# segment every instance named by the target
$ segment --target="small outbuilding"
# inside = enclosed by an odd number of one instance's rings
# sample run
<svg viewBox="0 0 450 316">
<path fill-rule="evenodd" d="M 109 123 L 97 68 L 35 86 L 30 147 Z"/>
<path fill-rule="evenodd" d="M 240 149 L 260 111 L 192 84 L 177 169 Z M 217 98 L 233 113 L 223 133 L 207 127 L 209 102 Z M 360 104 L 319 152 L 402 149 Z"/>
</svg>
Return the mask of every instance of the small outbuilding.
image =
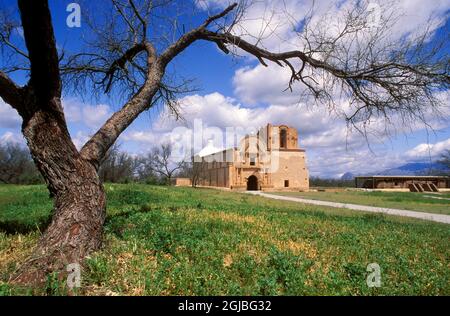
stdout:
<svg viewBox="0 0 450 316">
<path fill-rule="evenodd" d="M 192 186 L 192 180 L 189 178 L 175 178 L 173 179 L 172 180 L 172 185 L 176 186 L 180 186 L 185 187 Z"/>
<path fill-rule="evenodd" d="M 427 188 L 429 185 L 438 189 L 443 189 L 450 188 L 450 177 L 446 176 L 381 176 L 363 176 L 355 177 L 355 184 L 356 188 L 379 189 L 409 189 L 413 188 L 417 186 L 423 186 Z"/>
</svg>

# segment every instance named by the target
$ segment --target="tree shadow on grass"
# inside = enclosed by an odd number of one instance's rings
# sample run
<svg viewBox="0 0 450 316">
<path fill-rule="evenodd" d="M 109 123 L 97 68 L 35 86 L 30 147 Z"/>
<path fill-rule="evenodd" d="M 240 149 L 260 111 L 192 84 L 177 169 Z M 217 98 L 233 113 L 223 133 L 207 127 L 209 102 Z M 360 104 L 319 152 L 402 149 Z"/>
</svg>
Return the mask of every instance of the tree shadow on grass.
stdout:
<svg viewBox="0 0 450 316">
<path fill-rule="evenodd" d="M 41 217 L 34 221 L 28 221 L 17 219 L 12 219 L 0 220 L 0 232 L 4 233 L 8 235 L 22 234 L 26 234 L 37 231 L 45 231 L 50 224 L 52 219 L 52 215 L 45 217 Z M 111 215 L 107 215 L 105 225 L 109 223 L 114 219 L 122 218 L 126 219 L 130 216 L 140 213 L 145 213 L 149 212 L 153 210 L 150 205 L 143 205 L 140 207 L 136 207 L 129 211 L 121 212 L 116 213 Z M 170 210 L 175 212 L 178 208 L 176 207 L 171 207 Z"/>
<path fill-rule="evenodd" d="M 49 226 L 51 222 L 52 216 L 43 217 L 32 223 L 14 219 L 12 220 L 4 220 L 0 221 L 0 231 L 8 235 L 22 234 L 26 234 L 37 231 L 44 231 Z"/>
</svg>

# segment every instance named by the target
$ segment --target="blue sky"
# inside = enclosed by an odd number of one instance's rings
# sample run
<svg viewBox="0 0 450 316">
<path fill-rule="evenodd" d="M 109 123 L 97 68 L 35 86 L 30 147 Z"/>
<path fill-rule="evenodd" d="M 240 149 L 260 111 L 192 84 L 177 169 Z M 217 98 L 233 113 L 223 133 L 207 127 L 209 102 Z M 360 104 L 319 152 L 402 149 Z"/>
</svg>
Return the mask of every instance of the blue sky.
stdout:
<svg viewBox="0 0 450 316">
<path fill-rule="evenodd" d="M 135 154 L 144 153 L 156 144 L 167 141 L 178 142 L 180 135 L 190 135 L 195 120 L 201 120 L 205 133 L 202 137 L 204 145 L 211 136 L 207 127 L 224 130 L 228 127 L 258 128 L 268 123 L 291 125 L 299 130 L 300 146 L 306 149 L 311 176 L 338 177 L 346 172 L 363 173 L 378 171 L 401 165 L 408 162 L 433 161 L 445 149 L 450 148 L 450 116 L 448 93 L 443 95 L 446 105 L 443 109 L 443 119 L 429 118 L 435 131 L 427 130 L 419 125 L 407 129 L 397 125 L 392 135 L 385 135 L 381 127 L 377 136 L 370 138 L 370 147 L 361 135 L 349 132 L 342 120 L 330 114 L 322 107 L 311 107 L 307 100 L 301 100 L 298 94 L 284 91 L 289 77 L 285 70 L 275 65 L 261 66 L 254 58 L 244 55 L 239 58 L 228 57 L 209 42 L 197 42 L 175 60 L 172 69 L 182 76 L 196 79 L 196 84 L 200 89 L 194 93 L 180 97 L 181 110 L 184 120 L 176 121 L 161 107 L 142 114 L 123 134 L 119 140 L 122 149 Z M 103 97 L 99 100 L 66 93 L 63 102 L 70 131 L 76 145 L 80 147 L 122 103 L 115 98 Z M 384 3 L 393 3 L 405 13 L 392 32 L 399 35 L 409 34 L 423 27 L 431 16 L 448 26 L 449 1 L 435 1 L 401 0 L 395 1 L 379 0 Z M 263 16 L 270 8 L 279 13 L 270 21 L 277 24 L 272 35 L 265 38 L 264 46 L 276 51 L 294 44 L 288 41 L 294 38 L 279 7 L 281 2 L 273 0 L 263 0 L 249 10 L 246 30 L 258 32 L 261 22 L 256 19 Z M 74 1 L 50 0 L 57 42 L 68 51 L 78 51 L 80 46 L 79 40 L 85 30 L 82 23 L 81 28 L 69 28 L 66 24 L 66 5 Z M 20 119 L 15 112 L 0 100 L 0 142 L 13 141 L 24 142 L 20 132 Z M 225 0 L 208 0 L 196 5 L 196 15 L 187 15 L 181 19 L 188 25 L 200 24 L 209 11 L 215 12 L 230 2 Z M 351 0 L 339 2 L 340 7 L 328 1 L 317 1 L 317 16 L 325 15 L 338 16 L 340 8 Z M 285 0 L 286 7 L 295 14 L 301 15 L 310 5 L 310 0 Z M 0 0 L 0 6 L 5 7 L 15 6 L 15 1 Z M 25 84 L 26 78 L 22 73 L 14 76 L 18 83 Z M 445 36 L 444 28 L 436 31 L 436 37 Z M 19 44 L 22 38 L 17 34 L 15 39 Z M 223 147 L 219 140 L 215 139 L 217 147 Z M 82 11 L 84 2 L 80 2 Z"/>
</svg>

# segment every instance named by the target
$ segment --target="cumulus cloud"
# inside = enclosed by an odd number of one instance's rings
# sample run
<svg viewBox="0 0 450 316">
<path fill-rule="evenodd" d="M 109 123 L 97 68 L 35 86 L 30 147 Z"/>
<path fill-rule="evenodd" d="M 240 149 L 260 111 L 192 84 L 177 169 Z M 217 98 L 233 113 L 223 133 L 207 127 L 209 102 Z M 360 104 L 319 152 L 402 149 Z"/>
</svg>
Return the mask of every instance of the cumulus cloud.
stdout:
<svg viewBox="0 0 450 316">
<path fill-rule="evenodd" d="M 405 155 L 406 157 L 411 158 L 417 159 L 418 158 L 426 158 L 424 159 L 430 158 L 434 159 L 440 156 L 445 150 L 449 150 L 450 148 L 450 138 L 433 144 L 427 144 L 423 143 L 418 145 L 412 149 L 406 152 Z"/>
<path fill-rule="evenodd" d="M 87 141 L 89 140 L 90 136 L 83 131 L 78 131 L 73 137 L 72 135 L 72 140 L 77 149 L 80 150 Z"/>
<path fill-rule="evenodd" d="M 438 0 L 431 2 L 416 0 L 396 0 L 357 1 L 353 0 L 334 1 L 292 0 L 281 1 L 273 0 L 263 0 L 259 1 L 250 1 L 250 5 L 239 24 L 233 28 L 233 32 L 249 41 L 276 52 L 285 50 L 298 49 L 303 50 L 307 47 L 305 42 L 300 39 L 302 28 L 306 15 L 312 12 L 312 17 L 310 24 L 313 30 L 320 27 L 328 34 L 338 30 L 344 19 L 345 12 L 353 7 L 370 3 L 378 5 L 381 16 L 387 15 L 392 11 L 395 15 L 395 23 L 391 25 L 389 33 L 378 40 L 382 42 L 395 42 L 402 38 L 428 29 L 431 37 L 435 30 L 443 25 L 449 15 L 450 2 L 443 0 Z M 253 66 L 246 66 L 237 70 L 233 79 L 234 93 L 243 102 L 247 105 L 257 106 L 261 104 L 291 104 L 298 101 L 300 93 L 304 90 L 304 86 L 296 85 L 294 93 L 285 92 L 290 78 L 289 70 L 269 62 L 267 68 L 258 63 Z M 200 8 L 214 12 L 224 8 L 234 1 L 225 0 L 205 0 L 197 2 Z M 240 51 L 239 52 L 257 62 L 254 57 Z M 362 38 L 358 38 L 357 42 L 361 45 Z M 388 12 L 383 11 L 388 8 Z"/>
<path fill-rule="evenodd" d="M 262 103 L 267 104 L 291 104 L 299 101 L 300 96 L 298 85 L 294 85 L 296 89 L 292 92 L 286 90 L 290 79 L 291 73 L 289 69 L 280 67 L 265 67 L 262 65 L 258 65 L 253 67 L 246 66 L 237 70 L 233 78 L 234 93 L 246 104 L 256 106 Z"/>
<path fill-rule="evenodd" d="M 63 100 L 63 105 L 66 118 L 69 123 L 79 123 L 83 124 L 90 129 L 93 130 L 100 128 L 103 123 L 110 117 L 112 113 L 110 107 L 105 104 L 100 104 L 94 105 L 83 103 L 76 99 L 69 99 L 67 100 Z"/>
<path fill-rule="evenodd" d="M 22 120 L 18 114 L 17 111 L 0 99 L 0 128 L 19 128 L 22 121 Z"/>
<path fill-rule="evenodd" d="M 339 177 L 346 172 L 361 173 L 370 173 L 398 166 L 408 162 L 421 160 L 424 156 L 417 151 L 407 153 L 396 151 L 393 147 L 387 134 L 370 134 L 367 139 L 357 132 L 349 130 L 343 121 L 330 114 L 327 108 L 320 106 L 310 107 L 303 103 L 299 103 L 278 105 L 274 104 L 264 107 L 246 107 L 235 99 L 227 97 L 219 93 L 213 93 L 206 95 L 191 95 L 180 99 L 181 109 L 183 120 L 177 121 L 166 111 L 162 112 L 152 125 L 152 129 L 146 130 L 131 130 L 125 133 L 123 139 L 128 142 L 135 142 L 148 150 L 151 146 L 165 142 L 170 142 L 175 145 L 188 143 L 194 146 L 193 141 L 199 131 L 203 134 L 199 136 L 200 148 L 196 148 L 196 152 L 207 144 L 208 140 L 212 139 L 215 147 L 222 148 L 227 148 L 231 146 L 222 136 L 231 128 L 235 131 L 243 131 L 248 134 L 269 123 L 275 124 L 286 124 L 295 128 L 299 131 L 299 142 L 301 147 L 307 150 L 308 166 L 312 176 L 333 177 Z M 431 145 L 436 152 L 450 144 L 444 142 Z M 398 126 L 399 131 L 406 133 L 411 131 Z M 378 122 L 374 122 L 374 130 L 379 129 Z M 449 126 L 440 122 L 436 127 Z M 194 125 L 201 123 L 202 129 Z M 191 147 L 187 146 L 185 150 L 190 151 Z M 416 126 L 417 130 L 424 126 Z M 218 129 L 220 136 L 216 137 Z"/>
<path fill-rule="evenodd" d="M 448 17 L 448 12 L 450 8 L 450 3 L 445 0 L 424 1 L 420 0 L 367 0 L 363 1 L 349 0 L 322 1 L 306 0 L 260 0 L 247 2 L 250 4 L 241 19 L 239 24 L 234 27 L 233 32 L 249 41 L 258 41 L 259 44 L 272 49 L 288 48 L 299 43 L 295 41 L 298 37 L 296 32 L 300 30 L 306 16 L 312 13 L 311 26 L 327 19 L 328 32 L 333 31 L 332 26 L 337 24 L 346 10 L 356 6 L 373 5 L 381 9 L 386 8 L 398 14 L 397 22 L 392 26 L 391 39 L 398 39 L 404 36 L 424 29 L 425 24 L 429 26 L 431 33 L 439 27 Z M 224 0 L 197 0 L 198 7 L 206 11 L 218 11 L 236 1 Z M 430 18 L 435 22 L 430 24 Z M 383 16 L 384 12 L 378 12 Z"/>
<path fill-rule="evenodd" d="M 0 144 L 10 143 L 14 143 L 25 144 L 25 141 L 22 135 L 21 134 L 9 131 L 8 131 L 4 133 L 4 134 L 0 136 Z"/>
<path fill-rule="evenodd" d="M 390 34 L 380 39 L 380 43 L 393 42 L 412 34 L 428 29 L 431 36 L 437 28 L 441 27 L 448 17 L 450 2 L 443 0 L 438 0 L 431 3 L 418 0 L 397 0 L 357 1 L 353 0 L 335 1 L 289 0 L 281 2 L 277 0 L 263 0 L 259 1 L 250 1 L 251 4 L 239 23 L 233 28 L 232 32 L 251 42 L 275 52 L 297 49 L 304 50 L 308 45 L 300 36 L 306 15 L 312 12 L 312 18 L 310 22 L 311 29 L 322 29 L 328 34 L 339 31 L 344 20 L 345 12 L 355 6 L 369 3 L 378 5 L 380 15 L 389 14 L 382 11 L 387 8 L 396 15 L 396 21 L 390 28 Z M 305 90 L 305 86 L 298 84 L 294 85 L 294 94 L 286 90 L 290 77 L 290 69 L 280 67 L 272 63 L 268 63 L 270 67 L 264 67 L 252 56 L 238 49 L 239 55 L 243 55 L 256 62 L 255 66 L 245 66 L 236 71 L 233 79 L 234 93 L 243 102 L 247 105 L 257 106 L 261 104 L 291 104 L 299 101 L 301 93 Z M 198 2 L 200 8 L 211 11 L 222 9 L 234 1 L 225 0 L 206 0 Z M 356 42 L 360 43 L 363 39 L 359 38 Z"/>
<path fill-rule="evenodd" d="M 309 165 L 312 175 L 330 176 L 334 177 L 349 171 L 369 170 L 378 167 L 391 166 L 400 159 L 386 159 L 386 150 L 380 140 L 375 138 L 371 140 L 371 146 L 381 146 L 379 151 L 375 153 L 369 150 L 366 139 L 359 134 L 349 132 L 344 122 L 338 121 L 323 108 L 318 107 L 310 109 L 303 104 L 293 104 L 289 106 L 272 105 L 262 108 L 248 108 L 239 103 L 234 99 L 225 97 L 217 92 L 206 96 L 196 95 L 187 96 L 180 100 L 183 121 L 176 121 L 164 111 L 154 123 L 151 130 L 131 130 L 125 133 L 123 140 L 140 144 L 139 148 L 148 148 L 161 143 L 168 142 L 184 148 L 185 153 L 178 156 L 184 156 L 194 148 L 196 153 L 212 139 L 215 147 L 224 148 L 235 146 L 240 137 L 270 123 L 275 124 L 286 124 L 299 130 L 300 146 L 307 149 Z M 237 133 L 231 144 L 226 134 L 229 129 Z M 195 137 L 199 137 L 200 147 L 195 147 Z M 185 148 L 180 144 L 188 144 Z"/>
<path fill-rule="evenodd" d="M 167 111 L 162 113 L 158 120 L 153 124 L 153 129 L 162 132 L 169 132 L 178 126 L 184 126 L 192 129 L 195 120 L 201 120 L 206 126 L 213 126 L 224 130 L 228 127 L 236 127 L 254 129 L 264 126 L 268 123 L 277 124 L 287 124 L 298 129 L 303 136 L 318 134 L 329 129 L 327 126 L 334 125 L 334 118 L 322 106 L 310 108 L 304 104 L 296 103 L 289 106 L 283 105 L 272 105 L 265 107 L 248 108 L 234 99 L 226 97 L 219 93 L 213 93 L 204 96 L 198 95 L 193 95 L 185 97 L 179 100 L 181 108 L 182 121 L 176 121 L 168 115 Z"/>
<path fill-rule="evenodd" d="M 387 150 L 372 151 L 362 148 L 362 149 L 351 151 L 332 151 L 325 149 L 322 151 L 311 151 L 307 157 L 307 161 L 311 176 L 330 178 L 339 178 L 347 172 L 351 172 L 356 175 L 361 174 L 371 174 L 392 168 L 400 166 L 408 162 L 403 155 L 396 152 Z"/>
</svg>

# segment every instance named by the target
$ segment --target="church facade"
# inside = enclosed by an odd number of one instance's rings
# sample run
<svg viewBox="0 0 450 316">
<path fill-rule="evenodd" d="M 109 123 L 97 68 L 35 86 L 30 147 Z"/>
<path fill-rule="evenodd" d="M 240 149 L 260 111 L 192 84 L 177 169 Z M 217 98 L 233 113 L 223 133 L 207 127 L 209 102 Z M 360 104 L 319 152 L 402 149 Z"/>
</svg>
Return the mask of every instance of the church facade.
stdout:
<svg viewBox="0 0 450 316">
<path fill-rule="evenodd" d="M 235 190 L 293 190 L 307 190 L 309 186 L 309 176 L 306 164 L 305 150 L 299 147 L 298 133 L 296 129 L 284 125 L 276 126 L 269 124 L 259 130 L 256 135 L 247 135 L 240 142 L 238 147 L 214 152 L 203 151 L 194 157 L 193 172 L 193 181 L 195 185 L 227 188 Z"/>
</svg>

